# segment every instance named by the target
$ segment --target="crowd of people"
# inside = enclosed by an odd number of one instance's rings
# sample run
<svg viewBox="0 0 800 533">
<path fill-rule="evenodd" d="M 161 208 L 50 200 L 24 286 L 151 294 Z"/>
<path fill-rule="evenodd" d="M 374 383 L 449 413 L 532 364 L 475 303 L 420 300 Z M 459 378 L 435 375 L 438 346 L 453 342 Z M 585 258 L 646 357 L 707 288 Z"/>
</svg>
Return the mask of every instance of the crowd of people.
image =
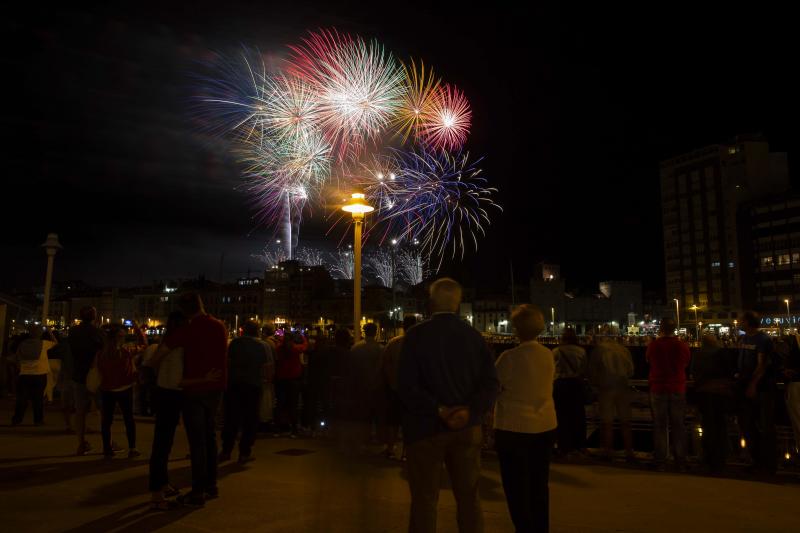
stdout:
<svg viewBox="0 0 800 533">
<path fill-rule="evenodd" d="M 624 345 L 599 335 L 589 354 L 569 328 L 552 351 L 538 340 L 546 325 L 541 311 L 529 304 L 516 307 L 510 318 L 520 344 L 496 356 L 477 330 L 458 317 L 462 287 L 452 279 L 441 278 L 430 286 L 430 318 L 417 325 L 411 315 L 403 322 L 403 334 L 381 344 L 375 323 L 363 326 L 364 339 L 354 344 L 350 330 L 338 329 L 331 340 L 320 331 L 307 335 L 289 328 L 277 331 L 248 320 L 231 341 L 223 323 L 206 313 L 197 293 L 182 294 L 178 310 L 170 315 L 163 336 L 149 343 L 138 327 L 131 333 L 120 325 L 95 326 L 97 313 L 91 306 L 80 311 L 81 322 L 60 338 L 52 332 L 17 339 L 13 351 L 18 370 L 13 426 L 21 423 L 30 403 L 35 425 L 44 423 L 44 400 L 59 390 L 66 430 L 77 435 L 77 456 L 93 450 L 87 438 L 87 415 L 99 410 L 102 455 L 115 458 L 122 450 L 110 437 L 117 406 L 122 414 L 130 459 L 139 456 L 134 411 L 155 417 L 149 464 L 149 487 L 152 510 L 167 511 L 177 505 L 200 507 L 218 495 L 217 466 L 231 460 L 238 443 L 238 463 L 252 462 L 259 429 L 290 438 L 332 434 L 342 453 L 363 454 L 369 442 L 379 442 L 386 457 L 405 461 L 411 495 L 410 532 L 435 532 L 442 465 L 446 467 L 456 500 L 459 531 L 484 531 L 479 492 L 480 464 L 487 428 L 492 434 L 509 511 L 517 531 L 547 531 L 549 522 L 549 467 L 552 455 L 567 460 L 587 455 L 586 405 L 596 401 L 601 427 L 600 460 L 614 457 L 614 422 L 620 423 L 625 461 L 635 462 L 632 425 L 633 356 Z M 779 379 L 785 382 L 787 408 L 796 436 L 800 439 L 800 345 L 796 336 L 783 337 L 777 343 L 759 329 L 759 317 L 750 311 L 741 317 L 743 333 L 736 344 L 737 358 L 732 362 L 717 338 L 707 335 L 693 357 L 687 343 L 676 336 L 674 320 L 663 319 L 659 335 L 646 346 L 653 429 L 653 469 L 666 470 L 670 454 L 678 471 L 687 471 L 686 378 L 693 378 L 697 405 L 702 418 L 702 459 L 711 474 L 723 472 L 729 450 L 728 416 L 735 413 L 756 472 L 771 476 L 777 469 L 775 414 Z M 183 494 L 169 481 L 168 460 L 182 419 L 191 459 L 191 488 Z"/>
</svg>

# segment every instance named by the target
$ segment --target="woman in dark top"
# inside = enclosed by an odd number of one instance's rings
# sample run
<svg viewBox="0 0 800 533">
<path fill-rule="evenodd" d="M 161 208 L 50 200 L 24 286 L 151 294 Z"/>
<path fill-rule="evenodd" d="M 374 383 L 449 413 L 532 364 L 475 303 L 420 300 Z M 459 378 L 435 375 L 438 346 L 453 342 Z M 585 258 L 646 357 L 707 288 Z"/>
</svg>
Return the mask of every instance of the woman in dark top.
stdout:
<svg viewBox="0 0 800 533">
<path fill-rule="evenodd" d="M 732 369 L 725 351 L 720 347 L 719 342 L 714 335 L 705 335 L 702 340 L 702 348 L 694 359 L 693 372 L 698 403 L 702 418 L 702 435 L 703 459 L 712 474 L 721 473 L 725 466 L 728 447 L 726 415 L 730 411 L 733 401 L 733 388 Z"/>
<path fill-rule="evenodd" d="M 114 453 L 111 441 L 111 427 L 117 403 L 122 411 L 129 445 L 128 458 L 134 458 L 142 455 L 136 448 L 136 432 L 133 414 L 133 389 L 136 379 L 136 374 L 133 361 L 133 354 L 123 344 L 125 340 L 125 331 L 120 325 L 112 325 L 109 329 L 104 347 L 99 353 L 97 359 L 97 365 L 101 378 L 100 386 L 102 401 L 102 424 L 101 429 L 103 444 L 103 454 L 107 457 L 113 457 Z"/>
</svg>

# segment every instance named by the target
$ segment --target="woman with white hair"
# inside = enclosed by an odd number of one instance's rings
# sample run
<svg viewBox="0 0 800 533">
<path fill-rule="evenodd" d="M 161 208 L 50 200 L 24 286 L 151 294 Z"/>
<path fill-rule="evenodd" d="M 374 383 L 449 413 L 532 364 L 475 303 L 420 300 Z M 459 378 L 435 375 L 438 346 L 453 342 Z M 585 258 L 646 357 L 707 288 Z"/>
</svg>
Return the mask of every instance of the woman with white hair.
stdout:
<svg viewBox="0 0 800 533">
<path fill-rule="evenodd" d="M 553 399 L 554 357 L 550 350 L 535 340 L 544 329 L 544 317 L 538 308 L 526 304 L 518 307 L 512 314 L 511 320 L 520 342 L 520 346 L 502 353 L 495 364 L 501 388 L 496 404 L 494 420 L 495 444 L 500 464 L 502 480 L 511 517 L 517 531 L 546 532 L 549 527 L 549 467 L 555 430 L 557 426 L 556 413 Z"/>
</svg>

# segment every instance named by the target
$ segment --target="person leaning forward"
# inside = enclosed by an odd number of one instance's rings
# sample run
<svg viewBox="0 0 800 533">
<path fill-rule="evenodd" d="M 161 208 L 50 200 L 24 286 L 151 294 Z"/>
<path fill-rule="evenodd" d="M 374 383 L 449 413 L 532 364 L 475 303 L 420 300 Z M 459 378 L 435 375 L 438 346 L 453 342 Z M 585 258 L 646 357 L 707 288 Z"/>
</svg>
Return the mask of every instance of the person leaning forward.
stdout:
<svg viewBox="0 0 800 533">
<path fill-rule="evenodd" d="M 480 423 L 483 416 L 490 408 L 499 390 L 493 357 L 481 335 L 457 316 L 462 294 L 461 285 L 449 278 L 441 278 L 430 286 L 430 303 L 432 317 L 409 330 L 403 344 L 398 372 L 398 393 L 405 407 L 403 430 L 407 453 L 408 478 L 411 495 L 409 531 L 415 533 L 436 532 L 438 498 L 442 462 L 448 470 L 458 508 L 457 519 L 460 532 L 483 532 L 484 524 L 478 490 L 482 436 Z"/>
</svg>

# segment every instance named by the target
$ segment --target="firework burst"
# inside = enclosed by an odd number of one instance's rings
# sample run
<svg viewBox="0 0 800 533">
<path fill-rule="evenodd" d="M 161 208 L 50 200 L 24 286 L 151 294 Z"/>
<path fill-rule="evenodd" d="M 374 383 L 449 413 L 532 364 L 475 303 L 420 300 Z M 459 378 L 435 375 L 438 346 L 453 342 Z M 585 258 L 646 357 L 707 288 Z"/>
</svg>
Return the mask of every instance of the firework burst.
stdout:
<svg viewBox="0 0 800 533">
<path fill-rule="evenodd" d="M 384 287 L 391 288 L 394 281 L 394 262 L 391 254 L 383 250 L 379 250 L 366 257 L 367 268 L 373 275 L 378 282 Z"/>
<path fill-rule="evenodd" d="M 425 259 L 419 252 L 411 250 L 402 250 L 397 254 L 396 261 L 396 267 L 400 278 L 411 286 L 415 286 L 422 283 L 428 273 L 425 264 Z"/>
<path fill-rule="evenodd" d="M 399 108 L 393 121 L 393 125 L 405 144 L 410 136 L 418 137 L 420 127 L 424 122 L 425 117 L 431 113 L 433 102 L 438 92 L 440 85 L 440 80 L 436 78 L 432 69 L 426 70 L 423 62 L 419 62 L 419 68 L 412 59 L 410 65 L 402 64 L 405 75 L 405 87 Z"/>
<path fill-rule="evenodd" d="M 471 111 L 468 100 L 464 97 L 463 93 L 452 85 L 446 84 L 438 88 L 424 117 L 420 129 L 420 138 L 427 144 L 436 149 L 447 151 L 460 149 L 465 142 L 469 131 L 471 120 Z"/>
<path fill-rule="evenodd" d="M 342 249 L 340 248 L 330 255 L 330 270 L 333 277 L 337 279 L 353 279 L 354 269 L 354 255 L 352 249 Z"/>
</svg>

